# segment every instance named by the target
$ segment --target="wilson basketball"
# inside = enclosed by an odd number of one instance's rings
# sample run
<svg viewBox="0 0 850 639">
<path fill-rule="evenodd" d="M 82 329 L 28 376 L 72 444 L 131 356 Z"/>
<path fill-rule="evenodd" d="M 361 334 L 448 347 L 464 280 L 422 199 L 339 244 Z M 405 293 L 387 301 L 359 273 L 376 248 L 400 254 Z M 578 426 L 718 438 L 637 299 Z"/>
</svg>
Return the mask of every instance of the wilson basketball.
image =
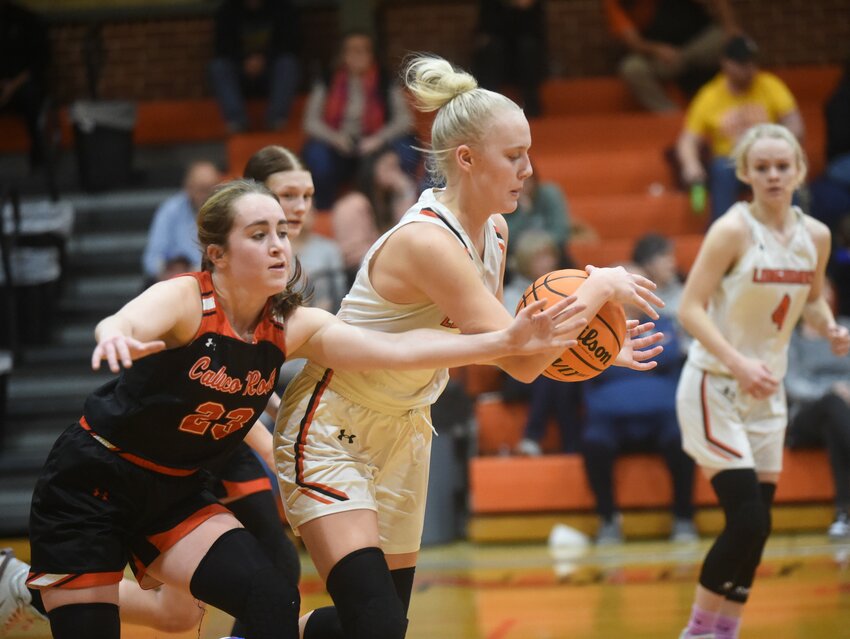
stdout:
<svg viewBox="0 0 850 639">
<path fill-rule="evenodd" d="M 622 347 L 626 334 L 626 318 L 624 310 L 620 304 L 608 301 L 598 312 L 579 335 L 577 346 L 567 349 L 543 372 L 544 376 L 560 381 L 573 382 L 587 380 L 598 375 L 613 364 Z M 517 307 L 517 312 L 529 303 L 538 300 L 545 300 L 547 306 L 574 293 L 587 278 L 586 271 L 575 269 L 567 269 L 551 272 L 539 278 L 527 288 Z"/>
</svg>

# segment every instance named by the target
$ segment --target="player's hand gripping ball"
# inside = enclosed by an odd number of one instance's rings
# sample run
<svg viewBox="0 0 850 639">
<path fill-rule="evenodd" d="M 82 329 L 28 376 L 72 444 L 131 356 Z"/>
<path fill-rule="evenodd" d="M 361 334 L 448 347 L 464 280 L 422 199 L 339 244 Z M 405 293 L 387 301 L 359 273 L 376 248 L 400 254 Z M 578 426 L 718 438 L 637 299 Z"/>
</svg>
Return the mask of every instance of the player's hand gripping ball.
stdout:
<svg viewBox="0 0 850 639">
<path fill-rule="evenodd" d="M 626 336 L 626 317 L 622 306 L 615 302 L 609 301 L 603 305 L 594 318 L 590 320 L 578 337 L 578 345 L 563 352 L 564 353 L 543 371 L 543 375 L 554 380 L 570 382 L 582 381 L 595 377 L 613 364 L 621 349 Z M 574 293 L 588 276 L 585 271 L 576 269 L 566 269 L 551 272 L 539 278 L 527 288 L 518 304 L 517 312 L 533 301 L 544 299 L 547 307 L 561 299 Z"/>
</svg>

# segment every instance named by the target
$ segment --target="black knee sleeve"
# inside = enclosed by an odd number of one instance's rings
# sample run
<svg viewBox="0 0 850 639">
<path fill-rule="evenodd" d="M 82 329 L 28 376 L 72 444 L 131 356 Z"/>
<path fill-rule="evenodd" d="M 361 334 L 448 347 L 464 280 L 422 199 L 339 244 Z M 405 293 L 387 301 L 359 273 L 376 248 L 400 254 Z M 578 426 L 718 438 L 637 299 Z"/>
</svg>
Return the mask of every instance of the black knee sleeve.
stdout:
<svg viewBox="0 0 850 639">
<path fill-rule="evenodd" d="M 342 627 L 339 618 L 336 608 L 332 606 L 328 606 L 313 610 L 310 615 L 305 625 L 303 639 L 344 639 L 345 635 Z"/>
<path fill-rule="evenodd" d="M 88 603 L 86 604 L 71 604 L 58 607 L 48 613 L 52 636 L 56 639 L 76 639 L 83 636 L 89 639 L 118 639 L 120 635 L 120 624 L 119 609 L 117 605 L 106 603 Z"/>
<path fill-rule="evenodd" d="M 745 567 L 751 566 L 754 556 L 759 557 L 770 530 L 770 519 L 769 508 L 765 505 L 754 469 L 735 469 L 719 472 L 711 481 L 725 516 L 725 526 L 706 556 L 699 579 L 701 585 L 712 592 L 738 600 L 746 597 L 752 580 L 750 575 L 749 584 L 743 585 L 746 575 L 742 573 Z"/>
<path fill-rule="evenodd" d="M 728 600 L 740 603 L 746 603 L 754 578 L 757 568 L 760 563 L 765 545 L 772 528 L 771 508 L 776 489 L 776 484 L 768 483 L 761 483 L 760 486 L 763 508 L 761 512 L 762 518 L 762 535 L 755 545 L 751 549 L 749 555 L 742 563 L 735 578 L 735 588 L 725 596 Z"/>
<path fill-rule="evenodd" d="M 299 582 L 301 569 L 299 555 L 294 545 L 286 534 L 284 523 L 281 521 L 273 493 L 267 489 L 245 496 L 226 505 L 245 527 L 258 541 L 276 566 L 286 574 L 291 575 L 295 582 Z"/>
<path fill-rule="evenodd" d="M 303 639 L 341 639 L 345 636 L 335 607 L 330 606 L 317 609 L 311 613 L 305 626 Z M 396 569 L 390 572 L 396 591 L 406 613 L 409 609 L 415 571 L 415 567 Z"/>
<path fill-rule="evenodd" d="M 193 596 L 238 618 L 245 626 L 251 639 L 298 638 L 298 620 L 300 601 L 297 586 L 292 577 L 275 568 L 255 538 L 244 529 L 235 529 L 225 533 L 214 543 L 201 561 L 190 582 L 190 590 Z"/>
<path fill-rule="evenodd" d="M 391 572 L 391 576 L 394 583 L 395 589 L 404 607 L 405 615 L 409 611 L 409 607 L 412 591 L 415 571 L 415 567 L 410 567 L 393 570 Z"/>
<path fill-rule="evenodd" d="M 351 639 L 404 639 L 407 623 L 406 613 L 383 554 L 379 548 L 370 547 L 354 551 L 339 561 L 331 570 L 327 579 L 327 589 L 334 601 L 345 636 Z"/>
</svg>

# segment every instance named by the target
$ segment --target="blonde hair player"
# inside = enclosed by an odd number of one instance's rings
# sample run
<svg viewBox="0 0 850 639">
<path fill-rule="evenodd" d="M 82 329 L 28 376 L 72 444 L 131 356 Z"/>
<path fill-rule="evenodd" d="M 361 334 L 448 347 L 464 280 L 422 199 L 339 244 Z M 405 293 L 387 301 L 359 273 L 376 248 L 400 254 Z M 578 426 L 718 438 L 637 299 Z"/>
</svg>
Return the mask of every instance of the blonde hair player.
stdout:
<svg viewBox="0 0 850 639">
<path fill-rule="evenodd" d="M 710 480 L 725 515 L 725 526 L 704 560 L 690 620 L 680 637 L 726 639 L 737 637 L 742 613 L 771 527 L 770 509 L 781 469 L 784 434 L 787 421 L 785 396 L 781 381 L 785 372 L 790 334 L 801 315 L 814 324 L 838 357 L 846 355 L 850 346 L 847 328 L 837 325 L 823 294 L 825 267 L 831 246 L 829 229 L 791 204 L 794 192 L 806 176 L 806 162 L 798 141 L 783 125 L 761 124 L 746 131 L 733 153 L 738 177 L 753 188 L 753 203 L 737 203 L 710 227 L 684 288 L 678 315 L 684 328 L 695 338 L 677 390 L 677 408 L 684 448 Z"/>
<path fill-rule="evenodd" d="M 252 639 L 298 638 L 299 595 L 293 577 L 278 568 L 257 541 L 207 489 L 203 468 L 214 468 L 238 446 L 273 392 L 278 370 L 286 357 L 303 357 L 347 370 L 387 367 L 403 370 L 460 365 L 492 357 L 522 356 L 562 348 L 585 322 L 574 315 L 583 309 L 573 298 L 542 312 L 539 304 L 500 331 L 464 336 L 426 329 L 397 334 L 379 333 L 348 325 L 323 310 L 303 306 L 298 283 L 299 270 L 287 238 L 287 220 L 275 194 L 254 181 L 238 180 L 225 185 L 207 200 L 198 215 L 199 239 L 204 252 L 203 270 L 155 284 L 98 324 L 91 366 L 97 370 L 104 359 L 117 376 L 87 397 L 80 421 L 68 427 L 52 448 L 34 491 L 30 522 L 32 562 L 28 586 L 40 590 L 54 638 L 117 639 L 120 633 L 118 585 L 129 557 L 142 585 L 171 584 L 243 621 Z"/>
<path fill-rule="evenodd" d="M 323 607 L 302 618 L 304 638 L 329 636 L 403 638 L 423 524 L 432 431 L 429 408 L 442 392 L 448 377 L 446 369 L 432 368 L 406 372 L 347 373 L 311 363 L 289 384 L 277 422 L 275 448 L 279 481 L 289 522 L 304 541 L 337 609 Z M 389 333 L 428 326 L 447 332 L 477 333 L 509 326 L 512 317 L 500 302 L 508 228 L 501 214 L 514 211 L 525 180 L 531 175 L 529 125 L 520 107 L 504 96 L 478 87 L 474 78 L 437 56 L 415 56 L 406 65 L 405 82 L 421 110 L 437 112 L 432 128 L 430 166 L 446 187 L 427 190 L 395 226 L 378 239 L 367 254 L 338 315 L 344 322 Z M 576 293 L 585 318 L 593 316 L 608 299 L 637 305 L 652 317 L 658 317 L 651 304 L 661 305 L 650 281 L 623 269 L 592 269 L 587 281 Z M 649 326 L 635 328 L 617 362 L 640 370 L 653 367 L 659 336 L 639 337 Z M 490 361 L 521 380 L 532 381 L 559 353 L 554 351 L 532 356 L 493 357 Z"/>
</svg>

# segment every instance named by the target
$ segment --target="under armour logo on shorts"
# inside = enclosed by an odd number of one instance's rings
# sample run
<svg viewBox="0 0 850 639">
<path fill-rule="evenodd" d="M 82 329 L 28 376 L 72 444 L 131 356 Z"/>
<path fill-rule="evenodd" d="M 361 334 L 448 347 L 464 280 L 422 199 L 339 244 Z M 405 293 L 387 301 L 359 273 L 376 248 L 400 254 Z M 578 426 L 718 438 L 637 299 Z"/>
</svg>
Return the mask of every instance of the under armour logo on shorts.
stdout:
<svg viewBox="0 0 850 639">
<path fill-rule="evenodd" d="M 348 438 L 348 443 L 353 443 L 354 439 L 355 439 L 356 435 L 352 434 L 346 434 L 345 429 L 341 429 L 338 438 L 341 442 L 344 438 Z"/>
</svg>

